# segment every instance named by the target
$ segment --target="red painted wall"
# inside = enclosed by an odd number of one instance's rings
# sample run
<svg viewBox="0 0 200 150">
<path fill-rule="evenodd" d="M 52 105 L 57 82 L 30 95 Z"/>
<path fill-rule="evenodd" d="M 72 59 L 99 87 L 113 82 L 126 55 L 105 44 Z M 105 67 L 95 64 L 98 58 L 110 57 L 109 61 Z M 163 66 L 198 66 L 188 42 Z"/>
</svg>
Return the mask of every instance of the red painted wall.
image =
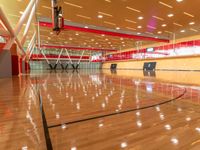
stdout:
<svg viewBox="0 0 200 150">
<path fill-rule="evenodd" d="M 173 47 L 177 49 L 183 47 L 187 47 L 200 46 L 200 40 L 193 40 L 195 41 L 181 42 L 174 45 L 173 44 L 169 44 L 162 46 L 154 47 L 155 52 L 151 52 L 151 54 L 157 54 L 168 55 L 167 51 L 173 49 Z M 116 53 L 109 55 L 106 56 L 106 61 L 122 60 L 133 59 L 132 56 L 133 54 L 142 53 L 149 53 L 145 51 L 147 50 L 145 49 L 135 50 L 134 48 L 134 50 L 126 51 L 127 52 Z M 166 52 L 161 53 L 156 51 L 158 51 L 159 50 L 163 50 Z"/>
<path fill-rule="evenodd" d="M 13 55 L 11 56 L 12 58 L 12 75 L 18 75 L 19 74 L 19 70 L 18 57 L 17 55 Z"/>
</svg>

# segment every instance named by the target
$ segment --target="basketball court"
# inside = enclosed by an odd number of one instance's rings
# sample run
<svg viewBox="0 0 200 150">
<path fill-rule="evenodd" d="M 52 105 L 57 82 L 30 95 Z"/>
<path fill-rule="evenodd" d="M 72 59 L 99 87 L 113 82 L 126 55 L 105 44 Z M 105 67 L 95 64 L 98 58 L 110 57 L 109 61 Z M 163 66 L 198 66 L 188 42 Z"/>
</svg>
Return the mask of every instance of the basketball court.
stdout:
<svg viewBox="0 0 200 150">
<path fill-rule="evenodd" d="M 199 0 L 149 0 L 84 0 L 15 0 L 11 1 L 1 0 L 0 5 L 0 150 L 132 150 L 200 150 L 200 37 Z"/>
</svg>

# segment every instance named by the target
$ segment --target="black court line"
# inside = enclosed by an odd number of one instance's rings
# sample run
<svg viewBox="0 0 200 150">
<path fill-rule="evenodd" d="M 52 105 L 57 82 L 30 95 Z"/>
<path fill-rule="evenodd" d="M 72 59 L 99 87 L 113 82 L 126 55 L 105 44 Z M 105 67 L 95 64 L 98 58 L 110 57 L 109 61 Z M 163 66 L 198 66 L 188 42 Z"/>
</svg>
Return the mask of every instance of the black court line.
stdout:
<svg viewBox="0 0 200 150">
<path fill-rule="evenodd" d="M 40 103 L 40 110 L 42 117 L 43 125 L 44 133 L 45 137 L 46 145 L 47 150 L 53 150 L 53 149 L 50 137 L 47 123 L 44 111 L 43 106 L 42 98 L 40 92 L 38 92 L 39 99 Z"/>
<path fill-rule="evenodd" d="M 104 115 L 91 117 L 89 118 L 82 119 L 69 122 L 64 123 L 62 124 L 52 125 L 47 128 L 51 128 L 58 127 L 64 124 L 66 125 L 78 123 L 91 120 L 102 118 L 109 117 L 115 115 L 123 114 L 126 113 L 134 111 L 146 109 L 160 105 L 162 105 L 176 100 L 180 98 L 185 95 L 186 91 L 186 88 L 184 88 L 184 92 L 180 95 L 174 98 L 160 103 L 147 106 L 144 107 L 131 109 L 119 112 L 116 112 Z"/>
<path fill-rule="evenodd" d="M 189 71 L 193 72 L 192 71 L 196 72 L 200 72 L 200 70 L 193 70 L 185 69 L 187 70 L 181 69 L 156 69 L 153 71 L 179 71 L 182 72 L 187 71 L 191 72 Z M 129 68 L 117 68 L 116 71 L 119 70 L 139 70 L 143 71 L 143 69 L 139 69 Z M 104 68 L 103 71 L 105 69 L 106 70 L 110 70 L 110 68 Z M 145 70 L 148 71 L 150 70 Z M 151 71 L 152 71 L 152 70 L 151 69 Z"/>
</svg>

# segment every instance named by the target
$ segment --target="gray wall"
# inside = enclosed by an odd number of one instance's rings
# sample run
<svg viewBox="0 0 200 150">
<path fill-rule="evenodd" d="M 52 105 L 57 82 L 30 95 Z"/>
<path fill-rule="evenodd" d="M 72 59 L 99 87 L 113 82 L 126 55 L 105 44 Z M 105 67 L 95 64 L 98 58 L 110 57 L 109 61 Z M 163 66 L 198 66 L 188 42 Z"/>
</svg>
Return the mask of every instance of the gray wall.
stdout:
<svg viewBox="0 0 200 150">
<path fill-rule="evenodd" d="M 11 77 L 12 75 L 12 63 L 11 54 L 9 50 L 2 50 L 4 51 L 0 52 L 0 78 L 7 77 Z"/>
</svg>

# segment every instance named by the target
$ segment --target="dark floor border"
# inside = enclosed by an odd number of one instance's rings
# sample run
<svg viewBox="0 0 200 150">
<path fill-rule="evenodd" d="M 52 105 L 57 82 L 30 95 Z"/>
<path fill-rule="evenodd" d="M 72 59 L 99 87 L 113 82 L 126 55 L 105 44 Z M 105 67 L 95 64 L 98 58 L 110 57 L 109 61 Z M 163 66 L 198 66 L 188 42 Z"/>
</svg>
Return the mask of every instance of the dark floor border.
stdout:
<svg viewBox="0 0 200 150">
<path fill-rule="evenodd" d="M 115 115 L 123 114 L 126 113 L 134 111 L 146 109 L 154 107 L 168 103 L 176 100 L 180 98 L 185 95 L 186 91 L 186 89 L 185 87 L 183 93 L 178 96 L 174 98 L 160 103 L 147 106 L 143 107 L 137 109 L 137 108 L 127 110 L 119 112 L 116 112 L 112 113 L 99 116 L 92 117 L 78 120 L 73 121 L 64 123 L 63 124 L 68 125 L 82 122 L 96 119 L 108 117 Z M 62 124 L 58 124 L 56 125 L 52 125 L 47 128 L 52 128 L 61 126 Z"/>
<path fill-rule="evenodd" d="M 184 69 L 155 69 L 154 71 L 192 71 L 190 72 L 195 71 L 196 72 L 200 72 L 200 70 L 194 70 L 186 69 L 188 70 Z M 114 70 L 117 70 L 115 71 L 120 70 L 139 70 L 143 71 L 143 69 L 139 69 L 129 68 L 122 69 L 124 68 L 118 68 Z M 110 68 L 102 68 L 102 70 L 106 69 L 104 70 L 110 70 Z M 153 70 L 145 70 L 147 71 L 151 71 Z"/>
</svg>

